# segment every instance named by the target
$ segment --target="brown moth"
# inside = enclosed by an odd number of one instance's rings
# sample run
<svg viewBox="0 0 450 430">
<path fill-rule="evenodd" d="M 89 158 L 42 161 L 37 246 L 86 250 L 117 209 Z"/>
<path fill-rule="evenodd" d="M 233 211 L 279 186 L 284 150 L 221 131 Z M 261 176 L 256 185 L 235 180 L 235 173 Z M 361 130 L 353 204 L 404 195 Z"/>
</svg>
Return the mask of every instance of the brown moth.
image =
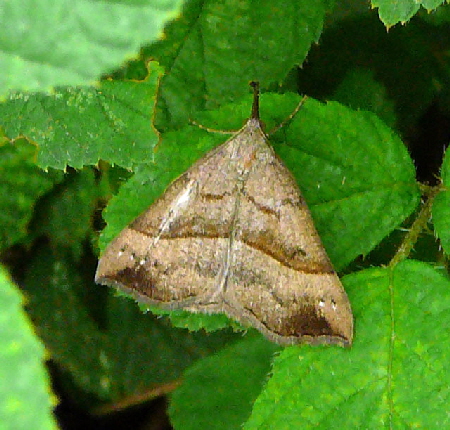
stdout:
<svg viewBox="0 0 450 430">
<path fill-rule="evenodd" d="M 224 313 L 245 325 L 252 325 L 269 339 L 283 345 L 299 343 L 351 345 L 353 334 L 353 317 L 347 296 L 322 245 L 309 211 L 293 177 L 269 144 L 259 117 L 259 93 L 257 84 L 253 82 L 254 92 L 252 116 L 243 127 L 228 140 L 208 153 L 171 184 L 161 197 L 119 234 L 108 246 L 100 259 L 96 274 L 96 282 L 117 287 L 133 295 L 137 300 L 166 309 L 185 309 L 193 312 Z"/>
</svg>

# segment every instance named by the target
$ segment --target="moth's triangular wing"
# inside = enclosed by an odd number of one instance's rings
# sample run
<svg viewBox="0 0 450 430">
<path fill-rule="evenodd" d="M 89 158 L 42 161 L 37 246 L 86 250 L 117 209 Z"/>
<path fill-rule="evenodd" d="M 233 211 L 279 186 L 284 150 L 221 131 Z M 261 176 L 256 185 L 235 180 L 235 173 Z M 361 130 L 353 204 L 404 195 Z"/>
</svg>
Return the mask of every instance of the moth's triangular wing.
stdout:
<svg viewBox="0 0 450 430">
<path fill-rule="evenodd" d="M 309 211 L 291 174 L 265 141 L 258 145 L 253 163 L 240 196 L 238 216 L 235 223 L 236 230 L 231 253 L 232 258 L 230 273 L 226 291 L 225 303 L 231 303 L 226 312 L 243 321 L 245 319 L 277 343 L 288 344 L 303 342 L 352 344 L 353 320 L 349 302 L 340 280 L 335 273 L 320 240 Z"/>
<path fill-rule="evenodd" d="M 221 307 L 214 298 L 224 282 L 226 261 L 228 257 L 231 232 L 236 209 L 236 199 L 238 178 L 242 163 L 239 151 L 242 135 L 247 133 L 245 127 L 232 138 L 210 152 L 170 185 L 162 196 L 142 214 L 120 233 L 109 245 L 100 259 L 96 275 L 96 282 L 118 287 L 130 292 L 139 300 L 169 308 L 179 308 L 195 304 L 198 310 L 213 311 L 220 311 Z"/>
</svg>

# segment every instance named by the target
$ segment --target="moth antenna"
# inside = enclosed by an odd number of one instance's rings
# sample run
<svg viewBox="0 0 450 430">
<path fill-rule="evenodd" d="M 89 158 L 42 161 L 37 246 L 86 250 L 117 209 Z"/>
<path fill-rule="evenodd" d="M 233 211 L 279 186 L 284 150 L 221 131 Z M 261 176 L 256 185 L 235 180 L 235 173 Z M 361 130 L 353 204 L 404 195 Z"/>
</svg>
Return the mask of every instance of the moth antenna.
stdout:
<svg viewBox="0 0 450 430">
<path fill-rule="evenodd" d="M 308 98 L 306 94 L 300 101 L 292 113 L 286 118 L 278 125 L 268 133 L 269 136 L 273 134 L 283 127 L 292 120 L 302 107 Z"/>
<path fill-rule="evenodd" d="M 253 96 L 254 94 L 253 101 L 251 118 L 260 120 L 259 107 L 259 82 L 253 81 L 249 84 L 253 89 Z"/>
</svg>

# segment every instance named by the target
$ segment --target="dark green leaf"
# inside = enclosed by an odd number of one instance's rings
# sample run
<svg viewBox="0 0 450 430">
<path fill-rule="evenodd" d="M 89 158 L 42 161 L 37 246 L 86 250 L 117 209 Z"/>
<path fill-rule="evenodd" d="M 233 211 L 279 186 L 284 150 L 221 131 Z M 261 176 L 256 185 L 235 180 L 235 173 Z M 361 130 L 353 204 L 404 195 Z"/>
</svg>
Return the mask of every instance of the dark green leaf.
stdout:
<svg viewBox="0 0 450 430">
<path fill-rule="evenodd" d="M 36 166 L 35 161 L 37 150 L 35 146 L 21 138 L 11 143 L 4 142 L 0 147 L 0 193 L 2 197 L 0 201 L 0 249 L 4 249 L 24 239 L 28 232 L 28 224 L 32 217 L 35 205 L 38 199 L 52 188 L 64 176 L 58 172 L 44 172 Z"/>
</svg>

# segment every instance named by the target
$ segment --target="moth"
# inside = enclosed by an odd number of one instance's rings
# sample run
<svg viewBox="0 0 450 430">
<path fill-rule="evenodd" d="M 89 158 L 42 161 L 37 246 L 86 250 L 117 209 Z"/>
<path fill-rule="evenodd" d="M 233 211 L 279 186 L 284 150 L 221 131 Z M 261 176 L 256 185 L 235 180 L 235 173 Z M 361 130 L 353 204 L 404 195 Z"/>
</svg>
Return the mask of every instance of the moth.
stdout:
<svg viewBox="0 0 450 430">
<path fill-rule="evenodd" d="M 353 334 L 353 318 L 349 300 L 320 240 L 307 205 L 293 177 L 270 145 L 259 116 L 259 89 L 257 83 L 252 83 L 254 94 L 252 114 L 243 127 L 228 140 L 208 153 L 168 186 L 164 194 L 119 234 L 107 247 L 100 259 L 95 278 L 97 283 L 116 287 L 134 296 L 138 301 L 170 310 L 183 309 L 194 312 L 223 313 L 245 325 L 253 326 L 269 339 L 285 346 L 298 343 L 351 345 Z"/>
</svg>

